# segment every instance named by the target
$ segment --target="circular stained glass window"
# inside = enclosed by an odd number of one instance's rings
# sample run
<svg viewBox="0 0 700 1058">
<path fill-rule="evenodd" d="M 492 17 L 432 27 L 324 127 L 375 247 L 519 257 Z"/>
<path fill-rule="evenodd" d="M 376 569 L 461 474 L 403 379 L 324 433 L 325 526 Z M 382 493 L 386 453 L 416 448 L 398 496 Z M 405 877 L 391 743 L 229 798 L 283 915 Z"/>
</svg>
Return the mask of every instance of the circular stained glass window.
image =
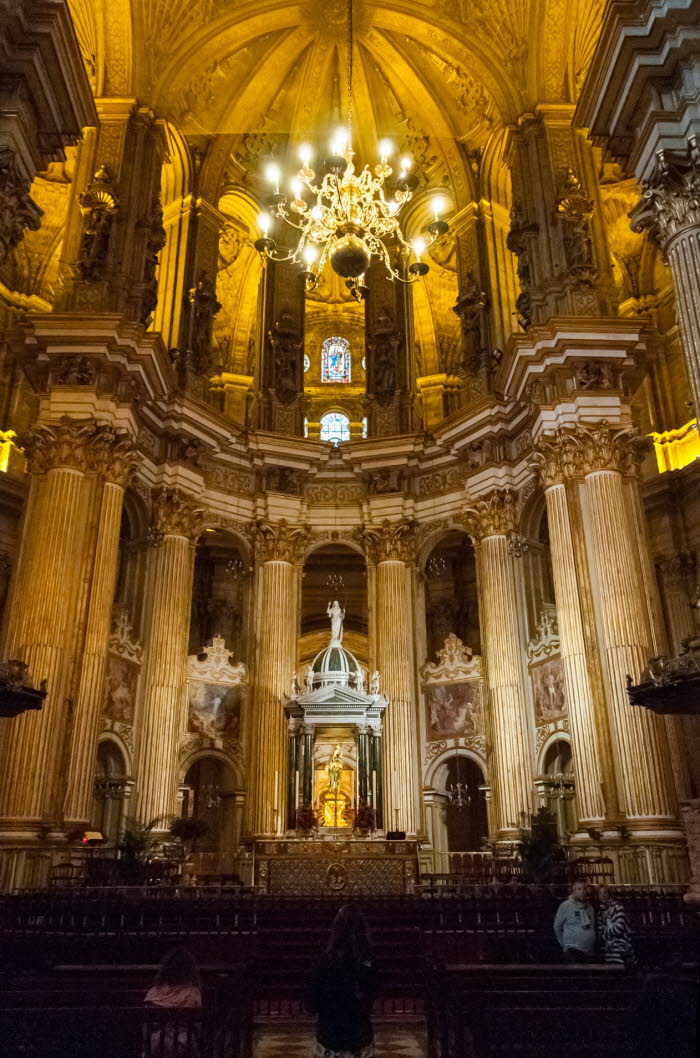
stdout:
<svg viewBox="0 0 700 1058">
<path fill-rule="evenodd" d="M 305 354 L 303 359 L 304 373 L 305 373 L 310 369 L 311 363 L 309 356 Z"/>
<path fill-rule="evenodd" d="M 340 412 L 328 412 L 320 418 L 320 440 L 332 443 L 337 446 L 341 442 L 350 440 L 350 421 L 348 416 Z"/>
</svg>

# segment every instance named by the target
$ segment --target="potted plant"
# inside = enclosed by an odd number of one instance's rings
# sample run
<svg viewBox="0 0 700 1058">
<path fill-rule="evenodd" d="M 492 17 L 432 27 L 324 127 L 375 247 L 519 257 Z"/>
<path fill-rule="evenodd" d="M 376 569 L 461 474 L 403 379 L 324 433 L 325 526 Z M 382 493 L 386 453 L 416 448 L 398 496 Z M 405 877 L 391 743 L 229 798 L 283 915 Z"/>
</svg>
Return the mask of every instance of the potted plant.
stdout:
<svg viewBox="0 0 700 1058">
<path fill-rule="evenodd" d="M 556 880 L 561 871 L 561 866 L 564 856 L 558 837 L 555 818 L 542 806 L 533 818 L 529 828 L 520 828 L 520 840 L 517 845 L 517 852 L 529 880 L 536 883 L 545 883 Z"/>
<path fill-rule="evenodd" d="M 186 853 L 189 857 L 194 851 L 195 846 L 200 838 L 204 838 L 211 833 L 211 828 L 205 819 L 200 819 L 196 816 L 184 816 L 178 819 L 174 819 L 170 825 L 170 833 L 181 842 Z"/>
<path fill-rule="evenodd" d="M 169 823 L 169 817 L 156 817 L 145 823 L 133 816 L 125 816 L 122 833 L 118 848 L 123 869 L 126 879 L 133 884 L 141 884 L 145 878 L 147 863 L 162 840 L 162 832 L 165 824 Z"/>
</svg>

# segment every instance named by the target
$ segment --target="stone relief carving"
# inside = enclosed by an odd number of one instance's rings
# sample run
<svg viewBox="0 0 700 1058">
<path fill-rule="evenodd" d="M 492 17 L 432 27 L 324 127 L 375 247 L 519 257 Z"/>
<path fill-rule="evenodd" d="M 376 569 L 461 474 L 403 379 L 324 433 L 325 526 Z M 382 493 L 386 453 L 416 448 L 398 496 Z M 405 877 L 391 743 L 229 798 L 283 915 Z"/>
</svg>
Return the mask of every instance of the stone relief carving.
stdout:
<svg viewBox="0 0 700 1058">
<path fill-rule="evenodd" d="M 564 247 L 569 274 L 575 282 L 586 285 L 592 284 L 597 278 L 593 257 L 593 247 L 589 223 L 593 213 L 593 202 L 584 196 L 579 178 L 569 168 L 562 180 L 555 205 L 555 216 L 562 222 Z"/>
<path fill-rule="evenodd" d="M 303 343 L 289 311 L 282 311 L 272 330 L 268 332 L 268 343 L 271 357 L 273 376 L 273 387 L 277 400 L 284 405 L 290 404 L 297 398 L 300 388 L 301 369 L 303 353 Z"/>
<path fill-rule="evenodd" d="M 586 390 L 593 389 L 602 389 L 606 390 L 613 387 L 612 373 L 609 365 L 599 361 L 588 361 L 577 370 L 576 377 L 576 384 L 577 388 Z"/>
<path fill-rule="evenodd" d="M 34 473 L 43 473 L 51 468 L 63 466 L 87 472 L 93 470 L 100 472 L 115 483 L 125 485 L 137 468 L 138 458 L 133 439 L 128 434 L 117 431 L 109 425 L 100 425 L 92 420 L 79 420 L 64 416 L 55 423 L 37 423 L 27 434 L 18 436 L 14 443 L 24 451 L 30 471 Z"/>
<path fill-rule="evenodd" d="M 370 526 L 366 525 L 357 531 L 356 535 L 373 564 L 378 564 L 385 561 L 399 561 L 408 562 L 413 560 L 415 553 L 416 531 L 415 523 L 411 521 L 392 523 L 386 518 L 380 526 Z"/>
<path fill-rule="evenodd" d="M 86 357 L 78 356 L 67 356 L 61 358 L 51 370 L 51 384 L 58 385 L 69 385 L 76 386 L 93 385 L 97 377 L 97 369 L 95 363 Z"/>
<path fill-rule="evenodd" d="M 138 665 L 142 664 L 143 647 L 135 638 L 128 610 L 122 606 L 115 606 L 112 623 L 112 627 L 108 642 L 109 651 Z"/>
<path fill-rule="evenodd" d="M 530 326 L 532 319 L 532 306 L 530 288 L 532 283 L 531 262 L 531 240 L 540 232 L 537 224 L 527 222 L 521 207 L 518 203 L 514 203 L 510 212 L 510 228 L 506 241 L 506 247 L 517 256 L 517 272 L 520 288 L 520 293 L 516 301 L 516 309 L 520 325 L 525 329 Z"/>
<path fill-rule="evenodd" d="M 700 145 L 691 139 L 686 151 L 659 150 L 653 176 L 642 186 L 642 198 L 630 215 L 632 230 L 639 233 L 646 232 L 664 249 L 676 234 L 687 228 L 700 226 Z"/>
<path fill-rule="evenodd" d="M 395 322 L 386 309 L 382 309 L 376 319 L 372 334 L 367 338 L 368 361 L 371 367 L 371 392 L 381 406 L 391 402 L 398 386 L 398 361 L 402 335 L 396 329 Z"/>
<path fill-rule="evenodd" d="M 264 476 L 265 490 L 278 492 L 284 494 L 297 496 L 301 494 L 305 475 L 302 471 L 289 467 L 280 466 L 267 469 Z"/>
<path fill-rule="evenodd" d="M 284 519 L 277 523 L 257 522 L 255 526 L 254 535 L 255 556 L 257 560 L 263 563 L 276 560 L 297 564 L 302 560 L 306 544 L 308 543 L 310 530 L 308 526 L 292 526 Z"/>
<path fill-rule="evenodd" d="M 452 632 L 445 639 L 443 648 L 437 651 L 438 661 L 433 663 L 426 663 L 420 670 L 421 679 L 426 682 L 446 682 L 464 679 L 480 678 L 482 674 L 482 659 L 480 655 L 474 655 L 472 649 L 463 643 L 461 639 Z"/>
<path fill-rule="evenodd" d="M 489 536 L 502 535 L 510 535 L 516 532 L 518 519 L 518 500 L 516 492 L 512 488 L 494 489 L 483 499 L 462 509 L 462 519 L 471 537 L 477 541 Z"/>
<path fill-rule="evenodd" d="M 166 536 L 185 536 L 192 544 L 202 531 L 205 518 L 205 511 L 197 505 L 194 498 L 176 487 L 162 487 L 153 491 L 152 523 L 149 534 L 149 543 L 153 546 L 160 546 Z"/>
<path fill-rule="evenodd" d="M 4 147 L 0 149 L 0 264 L 24 237 L 25 230 L 37 231 L 40 227 L 42 212 L 29 195 L 29 184 L 18 175 L 14 153 L 8 148 Z"/>
<path fill-rule="evenodd" d="M 627 475 L 636 474 L 643 459 L 650 446 L 648 439 L 641 437 L 632 427 L 612 427 L 605 419 L 599 425 L 588 427 L 578 423 L 573 428 L 561 429 L 540 439 L 530 461 L 530 465 L 540 476 L 545 487 L 600 470 L 612 470 Z"/>
<path fill-rule="evenodd" d="M 82 235 L 78 255 L 78 271 L 81 278 L 87 282 L 97 282 L 105 278 L 111 234 L 115 217 L 118 210 L 118 203 L 109 170 L 104 165 L 97 170 L 91 184 L 77 199 L 84 218 Z"/>
<path fill-rule="evenodd" d="M 535 633 L 528 643 L 527 649 L 528 659 L 530 663 L 541 660 L 559 652 L 560 644 L 556 614 L 555 608 L 551 605 L 544 605 L 541 610 L 536 624 Z"/>
</svg>

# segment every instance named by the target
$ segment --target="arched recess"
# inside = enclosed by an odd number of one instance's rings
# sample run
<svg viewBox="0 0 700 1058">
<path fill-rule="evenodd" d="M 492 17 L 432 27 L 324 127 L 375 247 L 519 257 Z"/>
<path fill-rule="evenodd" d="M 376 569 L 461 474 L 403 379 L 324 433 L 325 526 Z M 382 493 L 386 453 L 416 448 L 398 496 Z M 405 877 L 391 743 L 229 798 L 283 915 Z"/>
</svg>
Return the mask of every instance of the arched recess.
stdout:
<svg viewBox="0 0 700 1058">
<path fill-rule="evenodd" d="M 249 547 L 239 535 L 218 527 L 204 529 L 196 544 L 188 654 L 197 654 L 210 643 L 214 636 L 222 636 L 235 662 L 247 663 L 252 644 L 250 615 L 251 597 L 251 559 Z"/>
<path fill-rule="evenodd" d="M 193 851 L 202 855 L 213 854 L 223 856 L 235 854 L 240 841 L 241 814 L 243 802 L 240 778 L 232 762 L 222 753 L 203 751 L 189 758 L 181 769 L 182 817 L 200 819 L 206 823 L 209 829 L 208 833 L 198 840 Z M 203 873 L 224 873 L 218 871 Z"/>
<path fill-rule="evenodd" d="M 422 586 L 425 621 L 425 658 L 434 658 L 449 634 L 455 634 L 478 655 L 481 651 L 481 640 L 475 552 L 469 536 L 463 530 L 453 529 L 441 533 L 437 539 L 433 538 L 429 551 L 424 550 L 420 565 L 423 571 Z"/>
<path fill-rule="evenodd" d="M 527 543 L 527 549 L 523 553 L 528 625 L 530 633 L 534 634 L 536 626 L 543 609 L 550 611 L 555 607 L 554 585 L 547 513 L 545 496 L 541 488 L 536 487 L 526 502 L 521 517 L 521 533 Z"/>
<path fill-rule="evenodd" d="M 304 670 L 319 651 L 329 643 L 330 627 L 327 611 L 328 604 L 337 599 L 345 613 L 343 632 L 343 643 L 363 667 L 368 668 L 368 624 L 369 620 L 366 561 L 360 549 L 353 544 L 340 541 L 314 547 L 305 558 L 302 574 L 300 634 L 298 649 L 298 662 L 300 671 Z"/>
<path fill-rule="evenodd" d="M 504 350 L 511 333 L 518 330 L 516 311 L 516 300 L 519 293 L 516 258 L 508 248 L 506 243 L 510 228 L 510 212 L 513 202 L 511 175 L 506 153 L 508 131 L 500 127 L 494 131 L 485 148 L 480 162 L 481 194 L 480 208 L 482 217 L 486 258 L 482 265 L 488 270 L 490 293 L 490 313 L 493 345 Z"/>
<path fill-rule="evenodd" d="M 149 523 L 149 512 L 143 498 L 133 486 L 125 491 L 121 521 L 117 573 L 115 587 L 114 604 L 126 612 L 135 637 L 139 639 L 143 627 L 144 615 L 147 553 L 144 545 Z"/>
<path fill-rule="evenodd" d="M 108 846 L 114 847 L 119 843 L 128 797 L 132 786 L 129 776 L 130 769 L 126 749 L 117 737 L 111 734 L 103 737 L 98 744 L 95 771 L 95 779 L 93 791 L 92 829 L 102 834 L 104 840 Z"/>
<path fill-rule="evenodd" d="M 178 345 L 185 303 L 188 261 L 196 205 L 193 168 L 191 152 L 179 127 L 173 122 L 163 121 L 166 144 L 166 151 L 161 173 L 161 201 L 166 241 L 159 255 L 157 272 L 158 286 L 158 301 L 153 316 L 152 329 L 161 333 L 167 349 Z"/>
<path fill-rule="evenodd" d="M 221 308 L 215 318 L 213 334 L 213 358 L 218 370 L 252 379 L 255 368 L 258 333 L 258 309 L 262 271 L 260 256 L 252 244 L 258 236 L 257 226 L 260 209 L 249 192 L 239 187 L 225 187 L 218 201 L 218 210 L 226 219 L 219 236 L 216 289 Z"/>
<path fill-rule="evenodd" d="M 538 765 L 539 776 L 537 783 L 541 792 L 541 803 L 556 820 L 559 838 L 564 842 L 577 830 L 575 775 L 569 735 L 561 731 L 555 731 L 547 740 L 540 751 Z"/>
<path fill-rule="evenodd" d="M 462 748 L 448 748 L 437 756 L 426 773 L 424 782 L 426 791 L 426 809 L 430 808 L 431 842 L 434 852 L 446 858 L 441 865 L 449 870 L 449 853 L 472 852 L 481 850 L 489 832 L 486 793 L 488 782 L 488 772 L 485 760 L 478 753 Z M 461 805 L 456 803 L 457 783 L 461 784 Z"/>
</svg>

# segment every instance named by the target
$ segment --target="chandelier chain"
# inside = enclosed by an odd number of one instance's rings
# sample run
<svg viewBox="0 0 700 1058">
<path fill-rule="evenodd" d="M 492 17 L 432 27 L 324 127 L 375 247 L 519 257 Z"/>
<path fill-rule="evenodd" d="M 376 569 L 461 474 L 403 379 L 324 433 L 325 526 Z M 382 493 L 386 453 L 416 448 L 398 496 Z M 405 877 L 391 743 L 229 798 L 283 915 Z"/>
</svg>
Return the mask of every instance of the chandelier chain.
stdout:
<svg viewBox="0 0 700 1058">
<path fill-rule="evenodd" d="M 353 51 L 354 47 L 353 28 L 353 4 L 352 0 L 348 0 L 348 29 L 347 52 L 347 81 L 348 103 L 348 142 L 352 144 L 352 91 L 353 69 Z"/>
</svg>

